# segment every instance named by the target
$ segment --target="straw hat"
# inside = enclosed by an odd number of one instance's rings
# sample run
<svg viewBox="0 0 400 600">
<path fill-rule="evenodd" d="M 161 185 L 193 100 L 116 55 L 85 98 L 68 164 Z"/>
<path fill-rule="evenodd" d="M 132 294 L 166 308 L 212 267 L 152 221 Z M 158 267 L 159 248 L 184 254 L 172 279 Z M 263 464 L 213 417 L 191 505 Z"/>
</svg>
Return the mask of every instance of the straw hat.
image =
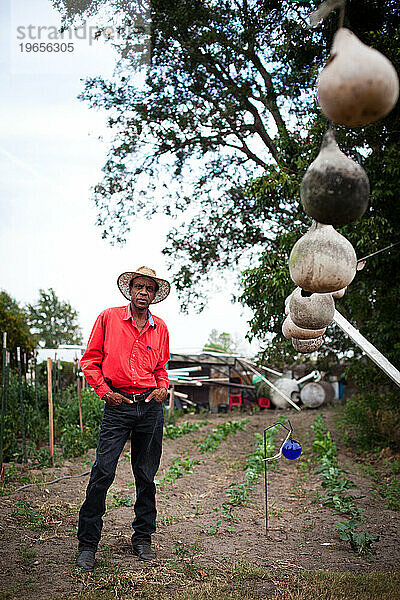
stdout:
<svg viewBox="0 0 400 600">
<path fill-rule="evenodd" d="M 170 294 L 170 285 L 168 281 L 156 277 L 156 273 L 153 269 L 143 266 L 132 272 L 125 272 L 120 275 L 117 280 L 117 284 L 119 289 L 126 299 L 131 300 L 129 289 L 129 284 L 132 278 L 144 276 L 151 278 L 158 284 L 159 288 L 151 304 L 157 303 L 162 301 Z"/>
</svg>

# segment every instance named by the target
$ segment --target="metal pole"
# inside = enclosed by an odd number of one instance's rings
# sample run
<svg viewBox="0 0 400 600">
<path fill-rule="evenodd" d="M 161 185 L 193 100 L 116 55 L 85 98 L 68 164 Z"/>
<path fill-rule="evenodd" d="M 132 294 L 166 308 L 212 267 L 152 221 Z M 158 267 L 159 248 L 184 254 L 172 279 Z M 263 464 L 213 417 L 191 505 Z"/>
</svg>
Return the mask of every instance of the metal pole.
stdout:
<svg viewBox="0 0 400 600">
<path fill-rule="evenodd" d="M 38 400 L 38 383 L 37 379 L 38 375 L 37 370 L 37 352 L 38 351 L 34 350 L 33 364 L 34 374 L 35 398 L 35 403 L 36 413 L 39 413 Z"/>
<path fill-rule="evenodd" d="M 61 363 L 60 359 L 58 359 L 57 364 L 57 386 L 59 395 L 61 398 Z"/>
<path fill-rule="evenodd" d="M 27 372 L 28 368 L 27 361 L 27 353 L 25 352 L 23 354 L 22 367 L 22 371 L 24 378 L 25 383 L 27 380 Z"/>
<path fill-rule="evenodd" d="M 173 383 L 170 388 L 170 400 L 169 413 L 171 416 L 174 412 L 175 398 L 175 386 Z"/>
<path fill-rule="evenodd" d="M 79 416 L 80 424 L 81 436 L 82 441 L 83 439 L 83 422 L 82 415 L 81 396 L 81 379 L 79 375 L 78 376 L 77 382 L 78 394 Z"/>
<path fill-rule="evenodd" d="M 365 338 L 356 328 L 352 326 L 338 310 L 335 310 L 334 319 L 333 319 L 340 328 L 349 336 L 352 341 L 356 343 L 373 362 L 390 378 L 400 387 L 400 371 L 395 367 L 390 362 L 385 356 L 378 351 L 376 347 Z"/>
<path fill-rule="evenodd" d="M 54 446 L 53 423 L 53 400 L 52 391 L 53 393 L 52 384 L 52 363 L 51 358 L 47 358 L 47 371 L 48 393 L 48 404 L 49 426 L 49 442 L 51 461 L 52 466 L 54 466 Z"/>
<path fill-rule="evenodd" d="M 20 347 L 17 347 L 17 358 L 18 372 L 19 394 L 20 403 L 21 421 L 21 425 L 23 444 L 23 452 L 24 462 L 27 463 L 26 440 L 25 424 L 24 415 L 24 408 L 23 399 L 22 382 L 21 359 L 21 351 Z"/>
<path fill-rule="evenodd" d="M 7 367 L 6 362 L 6 352 L 7 336 L 7 332 L 3 332 L 3 338 L 2 361 L 2 393 L 1 416 L 1 424 L 0 451 L 0 472 L 1 478 L 3 473 L 3 450 L 4 428 L 5 415 L 6 395 L 6 371 Z"/>
<path fill-rule="evenodd" d="M 265 518 L 266 536 L 268 533 L 268 495 L 267 486 L 268 484 L 267 477 L 266 444 L 266 437 L 267 429 L 264 429 L 264 473 L 265 495 Z"/>
</svg>

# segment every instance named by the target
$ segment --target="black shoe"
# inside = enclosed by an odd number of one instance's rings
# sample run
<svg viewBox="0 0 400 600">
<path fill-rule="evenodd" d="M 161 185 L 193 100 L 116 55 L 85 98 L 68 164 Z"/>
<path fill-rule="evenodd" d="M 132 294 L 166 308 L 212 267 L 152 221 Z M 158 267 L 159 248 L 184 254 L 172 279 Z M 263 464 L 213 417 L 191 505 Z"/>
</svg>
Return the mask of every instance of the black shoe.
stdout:
<svg viewBox="0 0 400 600">
<path fill-rule="evenodd" d="M 86 571 L 91 571 L 94 569 L 95 563 L 95 552 L 90 550 L 83 550 L 81 551 L 80 551 L 76 562 L 77 566 L 81 568 Z"/>
<path fill-rule="evenodd" d="M 151 549 L 151 545 L 148 543 L 144 543 L 142 544 L 132 544 L 132 550 L 133 554 L 138 556 L 142 561 L 151 561 L 155 559 L 156 557 L 156 553 Z"/>
</svg>

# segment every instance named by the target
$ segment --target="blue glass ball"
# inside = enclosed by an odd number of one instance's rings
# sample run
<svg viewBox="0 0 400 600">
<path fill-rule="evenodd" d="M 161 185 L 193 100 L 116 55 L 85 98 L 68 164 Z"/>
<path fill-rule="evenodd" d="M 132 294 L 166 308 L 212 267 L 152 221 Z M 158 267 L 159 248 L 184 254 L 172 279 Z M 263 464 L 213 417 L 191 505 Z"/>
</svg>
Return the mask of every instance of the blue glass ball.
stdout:
<svg viewBox="0 0 400 600">
<path fill-rule="evenodd" d="M 290 460 L 294 460 L 298 458 L 301 454 L 302 450 L 301 444 L 295 440 L 291 438 L 289 438 L 284 444 L 282 447 L 282 453 L 284 457 Z"/>
</svg>

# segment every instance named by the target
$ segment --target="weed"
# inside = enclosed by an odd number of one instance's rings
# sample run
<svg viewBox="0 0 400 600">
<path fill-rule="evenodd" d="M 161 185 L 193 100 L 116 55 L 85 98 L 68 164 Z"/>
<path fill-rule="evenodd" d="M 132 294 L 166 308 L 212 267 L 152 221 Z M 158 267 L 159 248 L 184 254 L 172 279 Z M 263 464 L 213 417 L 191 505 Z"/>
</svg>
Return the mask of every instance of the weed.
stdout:
<svg viewBox="0 0 400 600">
<path fill-rule="evenodd" d="M 124 506 L 128 506 L 129 507 L 133 505 L 132 498 L 133 497 L 127 496 L 128 497 L 119 496 L 117 492 L 112 491 L 107 494 L 107 496 L 113 498 L 113 502 L 108 506 L 108 510 L 116 507 Z"/>
<path fill-rule="evenodd" d="M 272 503 L 268 505 L 268 513 L 276 517 L 280 515 L 284 512 L 285 508 L 283 507 L 277 507 L 276 505 L 276 501 L 273 501 Z"/>
<path fill-rule="evenodd" d="M 180 519 L 176 516 L 168 515 L 163 515 L 160 519 L 160 524 L 167 526 L 172 524 L 178 520 Z"/>
<path fill-rule="evenodd" d="M 215 525 L 209 524 L 205 524 L 209 526 L 207 533 L 211 535 L 216 535 L 220 533 L 220 528 L 222 523 L 222 519 L 218 519 Z"/>
<path fill-rule="evenodd" d="M 75 515 L 77 507 L 68 503 L 59 502 L 54 504 L 46 502 L 39 506 L 33 507 L 25 500 L 17 500 L 15 503 L 15 508 L 11 516 L 20 527 L 36 530 L 41 529 L 52 529 L 57 528 L 63 524 L 64 518 Z"/>
<path fill-rule="evenodd" d="M 295 484 L 293 484 L 290 488 L 290 494 L 294 496 L 299 499 L 305 499 L 308 493 L 306 489 Z"/>
<path fill-rule="evenodd" d="M 15 503 L 15 508 L 11 516 L 13 517 L 20 527 L 34 529 L 39 529 L 45 526 L 45 520 L 43 515 L 35 511 L 29 503 L 25 500 L 17 500 Z"/>
<path fill-rule="evenodd" d="M 32 562 L 36 557 L 37 555 L 36 551 L 23 547 L 17 551 L 18 555 L 23 563 L 25 567 L 30 567 Z"/>
<path fill-rule="evenodd" d="M 400 460 L 394 460 L 391 466 L 391 470 L 393 474 L 400 474 Z"/>
<path fill-rule="evenodd" d="M 195 566 L 194 561 L 196 557 L 200 554 L 201 550 L 197 541 L 189 544 L 185 544 L 182 540 L 176 540 L 173 545 L 173 552 L 178 558 L 184 568 L 184 573 L 189 576 L 195 575 L 198 570 Z"/>
<path fill-rule="evenodd" d="M 383 483 L 378 486 L 378 491 L 381 497 L 383 497 L 385 501 L 385 507 L 396 511 L 400 510 L 400 481 L 395 479 L 395 480 Z"/>
</svg>

